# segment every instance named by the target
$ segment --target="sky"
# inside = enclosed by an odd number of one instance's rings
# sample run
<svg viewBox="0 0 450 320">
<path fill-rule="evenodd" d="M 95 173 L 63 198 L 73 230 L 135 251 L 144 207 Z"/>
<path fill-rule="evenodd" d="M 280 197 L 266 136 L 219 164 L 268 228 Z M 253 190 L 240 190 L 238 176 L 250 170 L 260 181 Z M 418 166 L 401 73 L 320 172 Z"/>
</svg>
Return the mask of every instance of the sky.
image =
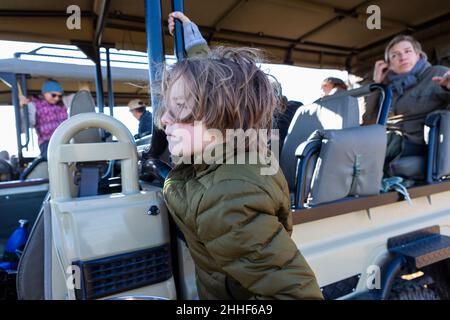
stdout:
<svg viewBox="0 0 450 320">
<path fill-rule="evenodd" d="M 261 67 L 263 71 L 272 75 L 281 83 L 283 94 L 290 100 L 302 101 L 305 105 L 311 103 L 320 97 L 320 89 L 323 79 L 331 76 L 340 78 L 347 82 L 348 76 L 347 72 L 338 70 L 304 68 L 292 66 L 271 64 L 263 64 Z M 14 110 L 12 106 L 8 106 L 0 105 L 0 126 L 2 133 L 0 136 L 0 150 L 6 150 L 11 154 L 17 154 L 17 146 L 15 130 Z M 9 41 L 0 41 L 0 59 L 5 59 L 12 58 L 15 52 L 27 52 L 45 44 L 33 43 Z M 125 124 L 133 134 L 137 133 L 138 122 L 132 117 L 127 108 L 114 108 L 114 116 Z M 28 151 L 24 150 L 24 156 L 36 156 L 40 153 L 37 144 L 37 138 L 33 129 L 33 135 L 31 141 L 31 146 Z M 112 63 L 113 66 L 133 67 L 132 65 L 124 63 Z M 142 57 L 132 58 L 139 61 L 146 61 L 145 55 L 140 53 Z M 71 63 L 80 63 L 79 60 L 68 59 L 64 62 Z M 38 60 L 52 61 L 53 58 L 41 58 Z M 76 52 L 73 56 L 85 56 L 80 52 Z M 73 48 L 72 46 L 57 46 Z M 140 68 L 145 68 L 145 65 L 141 65 Z M 120 51 L 125 53 L 132 51 Z"/>
</svg>

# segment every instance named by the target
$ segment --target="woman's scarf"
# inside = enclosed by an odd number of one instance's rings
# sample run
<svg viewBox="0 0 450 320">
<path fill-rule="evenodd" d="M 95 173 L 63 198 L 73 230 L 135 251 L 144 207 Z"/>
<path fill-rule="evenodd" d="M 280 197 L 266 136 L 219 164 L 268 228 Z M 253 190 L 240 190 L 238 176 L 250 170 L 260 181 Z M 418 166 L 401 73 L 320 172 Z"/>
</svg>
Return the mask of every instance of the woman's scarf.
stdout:
<svg viewBox="0 0 450 320">
<path fill-rule="evenodd" d="M 388 77 L 389 85 L 392 90 L 397 92 L 400 97 L 404 94 L 404 91 L 418 84 L 418 80 L 417 76 L 425 69 L 432 65 L 424 58 L 420 58 L 411 71 L 407 73 L 401 74 L 397 74 L 392 71 L 389 72 L 387 76 Z"/>
</svg>

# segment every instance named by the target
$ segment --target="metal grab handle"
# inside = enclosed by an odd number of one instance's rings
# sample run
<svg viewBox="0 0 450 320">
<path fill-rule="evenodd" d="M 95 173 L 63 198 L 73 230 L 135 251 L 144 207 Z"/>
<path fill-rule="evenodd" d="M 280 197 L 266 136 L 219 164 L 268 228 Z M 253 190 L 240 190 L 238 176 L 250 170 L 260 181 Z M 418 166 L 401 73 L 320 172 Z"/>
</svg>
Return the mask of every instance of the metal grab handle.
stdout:
<svg viewBox="0 0 450 320">
<path fill-rule="evenodd" d="M 25 128 L 24 127 L 25 137 L 25 144 L 21 144 L 21 149 L 25 148 L 28 150 L 29 143 L 30 141 L 30 124 L 28 110 L 28 106 L 27 104 L 24 108 Z M 28 96 L 27 84 L 26 79 L 26 75 L 21 73 L 20 77 L 21 81 L 21 85 L 18 85 L 19 94 L 21 94 L 26 97 Z"/>
<path fill-rule="evenodd" d="M 122 159 L 121 163 L 122 179 L 122 193 L 127 194 L 139 193 L 138 174 L 138 169 L 137 167 L 138 157 L 133 137 L 124 124 L 110 116 L 96 113 L 84 113 L 73 116 L 62 123 L 53 134 L 48 147 L 48 160 L 50 188 L 52 199 L 60 200 L 62 199 L 66 200 L 71 199 L 68 162 L 94 161 L 98 161 L 118 159 Z M 77 134 L 82 131 L 91 128 L 100 128 L 108 131 L 118 139 L 118 143 L 99 143 L 69 144 L 70 140 Z"/>
<path fill-rule="evenodd" d="M 386 125 L 391 105 L 392 99 L 392 90 L 390 87 L 383 84 L 373 83 L 366 85 L 359 88 L 350 90 L 340 93 L 336 94 L 332 96 L 344 95 L 348 95 L 352 96 L 356 98 L 366 96 L 375 91 L 380 91 L 381 97 L 379 105 L 377 123 L 382 125 Z"/>
<path fill-rule="evenodd" d="M 26 148 L 28 151 L 28 148 L 30 140 L 30 124 L 28 110 L 28 106 L 23 106 L 24 110 L 25 126 L 27 128 L 24 128 L 25 134 L 25 144 L 21 144 L 21 149 Z"/>
<path fill-rule="evenodd" d="M 381 96 L 377 121 L 378 124 L 385 126 L 387 122 L 390 110 L 392 99 L 392 89 L 388 86 L 381 84 L 377 84 L 375 83 L 370 85 L 370 90 L 373 91 L 379 90 L 381 92 Z"/>
<path fill-rule="evenodd" d="M 177 60 L 181 60 L 185 58 L 186 56 L 185 50 L 184 47 L 184 40 L 183 27 L 181 22 L 177 20 L 175 21 L 174 40 L 174 52 L 177 58 Z M 172 7 L 172 11 L 178 11 L 184 13 L 184 0 L 173 0 L 171 1 Z"/>
</svg>

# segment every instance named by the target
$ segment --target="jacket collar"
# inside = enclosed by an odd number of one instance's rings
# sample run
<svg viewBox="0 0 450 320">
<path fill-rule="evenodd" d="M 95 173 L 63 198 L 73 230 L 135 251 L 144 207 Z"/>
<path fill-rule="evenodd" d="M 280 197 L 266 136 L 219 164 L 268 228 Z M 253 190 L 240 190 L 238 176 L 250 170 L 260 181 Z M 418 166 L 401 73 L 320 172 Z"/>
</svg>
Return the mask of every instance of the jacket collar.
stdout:
<svg viewBox="0 0 450 320">
<path fill-rule="evenodd" d="M 174 167 L 174 172 L 177 177 L 179 172 L 180 176 L 187 177 L 194 177 L 199 178 L 215 170 L 220 166 L 224 164 L 236 164 L 238 160 L 245 159 L 245 163 L 251 159 L 253 161 L 255 158 L 258 164 L 260 161 L 259 154 L 255 151 L 251 151 L 227 150 L 226 145 L 222 143 L 221 148 L 222 152 L 218 152 L 218 154 L 213 156 L 206 159 L 202 156 L 201 159 L 196 157 L 192 156 Z"/>
</svg>

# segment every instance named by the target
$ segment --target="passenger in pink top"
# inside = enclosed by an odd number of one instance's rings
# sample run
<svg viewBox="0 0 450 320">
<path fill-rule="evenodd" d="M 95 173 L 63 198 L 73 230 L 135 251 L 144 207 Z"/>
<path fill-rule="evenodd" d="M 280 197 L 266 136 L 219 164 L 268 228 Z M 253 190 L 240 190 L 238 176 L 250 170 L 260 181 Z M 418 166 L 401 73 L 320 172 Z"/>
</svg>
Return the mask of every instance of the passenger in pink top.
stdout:
<svg viewBox="0 0 450 320">
<path fill-rule="evenodd" d="M 31 101 L 24 96 L 20 96 L 20 102 L 21 106 L 29 105 L 27 106 L 34 111 L 28 113 L 33 115 L 30 119 L 30 125 L 35 127 L 38 137 L 38 142 L 42 157 L 47 157 L 47 150 L 50 138 L 55 130 L 62 122 L 68 118 L 67 109 L 62 100 L 62 98 L 64 91 L 60 84 L 54 80 L 47 80 L 43 85 L 41 91 L 42 95 L 37 98 L 32 98 Z"/>
</svg>

